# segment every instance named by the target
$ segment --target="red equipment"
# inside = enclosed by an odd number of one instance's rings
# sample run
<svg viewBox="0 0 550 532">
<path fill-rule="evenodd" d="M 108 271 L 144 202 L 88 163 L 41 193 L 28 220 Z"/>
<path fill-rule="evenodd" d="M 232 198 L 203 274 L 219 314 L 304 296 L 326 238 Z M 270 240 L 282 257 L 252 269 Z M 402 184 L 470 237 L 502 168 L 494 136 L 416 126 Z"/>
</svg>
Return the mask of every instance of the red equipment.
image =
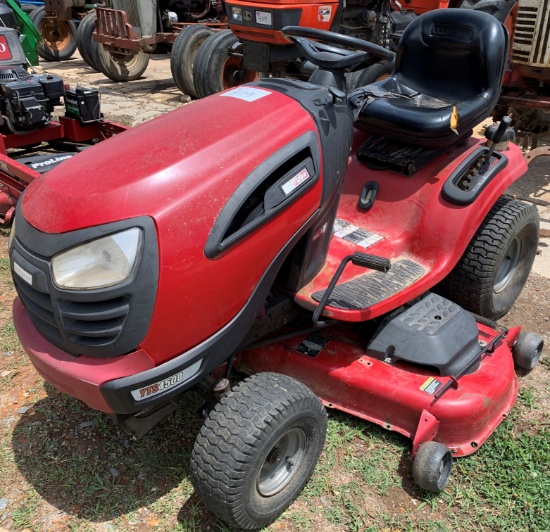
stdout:
<svg viewBox="0 0 550 532">
<path fill-rule="evenodd" d="M 0 107 L 1 111 L 0 130 L 0 224 L 10 224 L 18 200 L 28 184 L 63 161 L 73 157 L 79 150 L 126 130 L 124 126 L 104 120 L 100 112 L 99 95 L 97 91 L 89 89 L 66 90 L 61 77 L 50 75 L 33 75 L 27 72 L 25 59 L 17 31 L 10 28 L 1 28 L 0 33 L 0 42 L 2 46 L 2 54 L 0 58 L 0 72 L 2 79 L 0 86 Z M 54 106 L 61 105 L 61 98 L 65 98 L 66 114 L 57 121 L 51 119 Z"/>
<path fill-rule="evenodd" d="M 413 475 L 419 486 L 436 492 L 445 488 L 453 459 L 478 449 L 514 404 L 518 384 L 512 367 L 533 368 L 544 347 L 539 335 L 503 329 L 493 322 L 510 309 L 526 281 L 537 250 L 539 221 L 536 208 L 501 195 L 527 168 L 507 120 L 487 131 L 487 142 L 471 138 L 472 127 L 492 113 L 500 91 L 508 43 L 506 29 L 491 15 L 462 9 L 434 10 L 414 20 L 403 34 L 390 78 L 347 94 L 345 75 L 377 58 L 394 59 L 387 49 L 349 36 L 301 27 L 287 27 L 284 32 L 318 68 L 308 82 L 272 78 L 226 91 L 148 122 L 61 165 L 28 189 L 19 207 L 9 246 L 14 281 L 19 297 L 14 304 L 14 323 L 23 346 L 38 371 L 54 386 L 93 407 L 128 421 L 141 435 L 173 409 L 172 399 L 196 384 L 214 404 L 196 441 L 191 458 L 191 480 L 202 499 L 221 519 L 243 528 L 260 528 L 276 518 L 296 497 L 309 478 L 321 451 L 327 426 L 323 403 L 375 422 L 413 438 Z M 230 374 L 234 365 L 253 375 L 230 389 Z M 151 143 L 163 149 L 150 158 Z"/>
</svg>

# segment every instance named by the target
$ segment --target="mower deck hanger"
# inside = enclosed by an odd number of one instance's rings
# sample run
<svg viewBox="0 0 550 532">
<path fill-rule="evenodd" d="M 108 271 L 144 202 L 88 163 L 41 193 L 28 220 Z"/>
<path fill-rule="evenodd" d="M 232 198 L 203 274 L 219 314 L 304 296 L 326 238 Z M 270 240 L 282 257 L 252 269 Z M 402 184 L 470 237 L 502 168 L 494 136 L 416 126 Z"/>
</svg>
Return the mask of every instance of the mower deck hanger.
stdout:
<svg viewBox="0 0 550 532">
<path fill-rule="evenodd" d="M 472 138 L 472 128 L 491 114 L 499 98 L 508 44 L 506 28 L 490 14 L 464 9 L 441 9 L 421 15 L 408 25 L 398 45 L 393 73 L 387 79 L 346 93 L 345 74 L 394 54 L 383 47 L 345 35 L 295 26 L 285 28 L 284 33 L 317 68 L 308 81 L 268 78 L 210 96 L 130 130 L 67 161 L 31 185 L 19 205 L 9 247 L 14 281 L 19 297 L 14 304 L 14 323 L 23 346 L 40 374 L 59 389 L 131 425 L 142 435 L 174 408 L 174 398 L 196 385 L 207 396 L 211 409 L 192 450 L 190 476 L 198 495 L 219 518 L 240 528 L 259 529 L 278 517 L 306 485 L 321 452 L 327 428 L 325 404 L 411 437 L 414 481 L 425 490 L 442 491 L 448 482 L 453 458 L 477 451 L 511 409 L 518 393 L 514 365 L 530 371 L 540 358 L 544 343 L 538 335 L 500 327 L 494 322 L 509 311 L 527 280 L 538 246 L 539 223 L 537 209 L 503 194 L 528 168 L 506 118 L 486 131 L 486 139 Z M 250 376 L 237 384 L 233 367 Z M 152 144 L 159 146 L 154 158 L 145 155 Z"/>
</svg>

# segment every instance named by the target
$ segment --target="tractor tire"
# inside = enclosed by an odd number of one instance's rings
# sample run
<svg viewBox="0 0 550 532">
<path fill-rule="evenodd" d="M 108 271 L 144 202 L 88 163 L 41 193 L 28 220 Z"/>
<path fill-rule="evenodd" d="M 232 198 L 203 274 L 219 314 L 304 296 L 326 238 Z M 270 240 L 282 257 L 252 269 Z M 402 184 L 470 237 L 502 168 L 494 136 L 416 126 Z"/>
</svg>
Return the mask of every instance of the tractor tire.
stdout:
<svg viewBox="0 0 550 532">
<path fill-rule="evenodd" d="M 87 65 L 97 71 L 100 71 L 97 58 L 98 52 L 98 43 L 93 40 L 93 33 L 96 27 L 96 15 L 95 10 L 90 12 L 83 18 L 78 27 L 77 32 L 77 44 L 80 55 Z"/>
<path fill-rule="evenodd" d="M 261 76 L 258 72 L 246 69 L 240 73 L 242 57 L 235 55 L 229 55 L 230 48 L 237 42 L 237 37 L 229 30 L 222 30 L 207 38 L 197 52 L 193 67 L 195 86 L 198 98 L 202 98 L 233 87 L 246 83 L 259 80 Z"/>
<path fill-rule="evenodd" d="M 510 198 L 500 197 L 492 208 L 477 231 L 462 257 L 448 276 L 441 282 L 436 291 L 471 312 L 493 320 L 499 319 L 509 311 L 515 302 L 526 282 L 537 252 L 539 235 L 539 219 L 536 207 Z"/>
<path fill-rule="evenodd" d="M 393 62 L 389 63 L 384 61 L 379 63 L 374 64 L 362 70 L 350 74 L 346 77 L 347 81 L 347 90 L 350 91 L 358 87 L 362 87 L 382 80 L 390 76 L 393 71 L 394 66 Z"/>
<path fill-rule="evenodd" d="M 243 529 L 257 529 L 265 526 L 275 519 L 293 502 L 311 476 L 323 447 L 327 425 L 326 413 L 322 403 L 305 385 L 287 376 L 273 373 L 260 373 L 244 380 L 222 399 L 210 413 L 196 440 L 191 457 L 190 478 L 200 498 L 213 513 L 230 525 Z"/>
<path fill-rule="evenodd" d="M 445 445 L 431 440 L 420 445 L 415 456 L 413 463 L 413 478 L 416 484 L 423 489 L 431 492 L 438 493 L 444 490 L 448 482 L 452 467 L 452 455 L 450 450 Z"/>
<path fill-rule="evenodd" d="M 544 343 L 543 339 L 538 334 L 531 332 L 521 333 L 512 349 L 512 354 L 514 362 L 517 367 L 530 372 L 537 364 L 543 351 Z"/>
<path fill-rule="evenodd" d="M 64 61 L 70 59 L 77 49 L 77 40 L 76 36 L 77 30 L 76 25 L 71 21 L 57 21 L 54 19 L 46 17 L 45 7 L 39 6 L 30 13 L 29 17 L 39 32 L 43 40 L 38 46 L 37 50 L 40 57 L 47 61 Z"/>
<path fill-rule="evenodd" d="M 197 93 L 194 82 L 193 69 L 194 60 L 200 47 L 204 42 L 214 31 L 208 27 L 200 24 L 196 24 L 185 27 L 177 36 L 174 42 L 170 56 L 170 65 L 173 78 L 179 90 L 183 93 L 195 98 L 197 97 Z"/>
<path fill-rule="evenodd" d="M 149 62 L 150 56 L 142 51 L 132 51 L 128 54 L 119 54 L 108 51 L 101 43 L 97 43 L 97 65 L 102 73 L 108 78 L 117 82 L 122 82 L 133 81 L 139 79 L 146 69 Z"/>
</svg>

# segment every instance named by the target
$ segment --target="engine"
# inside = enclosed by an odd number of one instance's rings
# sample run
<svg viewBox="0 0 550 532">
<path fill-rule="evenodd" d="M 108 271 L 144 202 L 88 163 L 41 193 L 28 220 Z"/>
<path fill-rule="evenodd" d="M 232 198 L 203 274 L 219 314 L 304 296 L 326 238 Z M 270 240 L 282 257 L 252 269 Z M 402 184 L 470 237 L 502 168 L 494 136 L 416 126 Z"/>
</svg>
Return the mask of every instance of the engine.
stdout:
<svg viewBox="0 0 550 532">
<path fill-rule="evenodd" d="M 349 0 L 344 5 L 341 16 L 340 33 L 346 34 L 369 41 L 390 49 L 395 49 L 398 41 L 407 25 L 418 16 L 411 10 L 394 10 L 388 0 Z"/>
<path fill-rule="evenodd" d="M 180 22 L 193 22 L 204 19 L 210 18 L 217 19 L 223 11 L 223 6 L 221 0 L 159 0 L 159 8 L 162 13 L 162 23 L 165 30 L 170 28 L 174 24 Z"/>
<path fill-rule="evenodd" d="M 1 129 L 8 132 L 26 131 L 46 126 L 50 121 L 54 106 L 59 105 L 64 94 L 64 83 L 60 77 L 48 74 L 44 75 L 34 75 L 29 73 L 24 66 L 26 62 L 17 31 L 10 28 L 0 28 L 0 93 Z"/>
</svg>

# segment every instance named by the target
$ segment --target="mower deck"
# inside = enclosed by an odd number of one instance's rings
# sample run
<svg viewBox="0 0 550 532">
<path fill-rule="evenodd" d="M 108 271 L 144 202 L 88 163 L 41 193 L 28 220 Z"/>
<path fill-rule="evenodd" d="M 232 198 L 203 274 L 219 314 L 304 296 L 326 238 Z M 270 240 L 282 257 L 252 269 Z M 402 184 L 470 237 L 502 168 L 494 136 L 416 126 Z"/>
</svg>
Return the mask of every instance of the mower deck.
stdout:
<svg viewBox="0 0 550 532">
<path fill-rule="evenodd" d="M 365 340 L 357 330 L 338 326 L 288 339 L 240 353 L 237 368 L 248 374 L 273 371 L 294 377 L 305 384 L 319 396 L 327 407 L 343 411 L 404 435 L 413 440 L 413 455 L 421 443 L 432 439 L 447 446 L 456 457 L 472 454 L 483 444 L 512 408 L 517 395 L 517 381 L 512 357 L 507 342 L 515 340 L 514 331 L 510 331 L 508 339 L 496 343 L 495 349 L 486 353 L 476 371 L 460 378 L 447 391 L 436 397 L 452 377 L 441 377 L 428 368 L 400 362 L 389 364 L 370 356 L 365 349 Z M 495 331 L 478 323 L 479 341 L 489 343 L 498 335 Z"/>
</svg>

